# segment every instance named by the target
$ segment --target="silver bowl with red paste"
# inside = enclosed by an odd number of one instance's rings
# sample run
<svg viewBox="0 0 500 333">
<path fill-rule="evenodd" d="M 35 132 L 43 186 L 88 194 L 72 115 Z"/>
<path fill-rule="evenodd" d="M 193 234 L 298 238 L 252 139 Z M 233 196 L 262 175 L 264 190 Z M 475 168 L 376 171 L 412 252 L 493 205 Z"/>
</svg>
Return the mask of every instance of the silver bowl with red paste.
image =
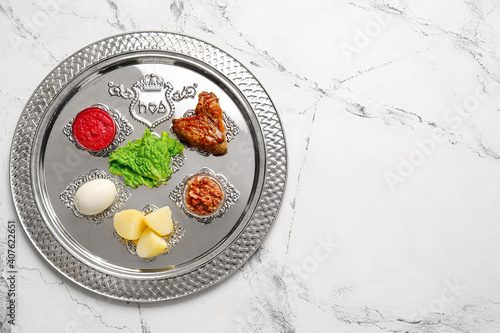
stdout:
<svg viewBox="0 0 500 333">
<path fill-rule="evenodd" d="M 100 151 L 110 146 L 113 141 L 116 134 L 116 125 L 113 119 L 107 111 L 97 107 L 90 107 L 78 113 L 75 118 L 72 125 L 72 133 L 76 143 L 83 149 L 91 151 Z"/>
<path fill-rule="evenodd" d="M 73 142 L 78 149 L 89 152 L 93 156 L 105 157 L 119 146 L 133 131 L 132 125 L 122 116 L 117 111 L 109 109 L 105 104 L 95 104 L 90 107 L 78 112 L 74 118 L 62 130 L 71 142 Z"/>
</svg>

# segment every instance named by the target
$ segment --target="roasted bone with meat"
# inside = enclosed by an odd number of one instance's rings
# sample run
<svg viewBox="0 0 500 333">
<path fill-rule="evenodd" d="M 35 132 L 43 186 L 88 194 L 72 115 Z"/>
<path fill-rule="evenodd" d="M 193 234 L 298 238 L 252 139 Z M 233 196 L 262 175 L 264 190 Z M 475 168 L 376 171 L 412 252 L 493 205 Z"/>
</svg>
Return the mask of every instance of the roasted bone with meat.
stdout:
<svg viewBox="0 0 500 333">
<path fill-rule="evenodd" d="M 195 116 L 177 119 L 173 119 L 173 131 L 180 139 L 190 146 L 196 147 L 200 149 L 211 153 L 215 155 L 221 155 L 227 152 L 226 130 L 223 121 L 222 110 L 219 104 L 219 100 L 214 93 L 203 92 L 199 94 L 199 100 L 195 110 Z"/>
</svg>

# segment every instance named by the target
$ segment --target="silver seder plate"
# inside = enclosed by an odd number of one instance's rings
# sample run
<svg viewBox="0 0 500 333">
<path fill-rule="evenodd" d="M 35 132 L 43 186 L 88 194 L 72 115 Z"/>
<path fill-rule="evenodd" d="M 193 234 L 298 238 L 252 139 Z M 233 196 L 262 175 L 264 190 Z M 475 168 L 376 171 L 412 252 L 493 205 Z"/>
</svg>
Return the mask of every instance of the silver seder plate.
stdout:
<svg viewBox="0 0 500 333">
<path fill-rule="evenodd" d="M 263 240 L 276 218 L 283 198 L 287 169 L 285 138 L 278 115 L 268 95 L 258 81 L 243 65 L 223 51 L 203 41 L 182 35 L 160 32 L 138 32 L 110 37 L 83 48 L 65 60 L 50 73 L 36 89 L 23 110 L 15 132 L 11 152 L 10 176 L 13 199 L 20 220 L 28 236 L 41 255 L 57 270 L 72 281 L 98 294 L 125 301 L 146 302 L 174 299 L 200 291 L 225 279 L 245 263 Z M 131 194 L 123 209 L 141 209 L 148 205 L 160 207 L 167 205 L 172 209 L 172 216 L 184 231 L 182 239 L 167 253 L 148 262 L 130 253 L 114 234 L 113 217 L 107 217 L 96 225 L 76 216 L 60 198 L 61 193 L 78 178 L 97 168 L 110 176 L 107 153 L 93 155 L 77 147 L 62 131 L 70 124 L 78 112 L 95 104 L 102 104 L 120 114 L 123 124 L 130 124 L 133 129 L 119 146 L 141 137 L 147 127 L 157 134 L 164 131 L 170 134 L 171 119 L 179 118 L 195 107 L 202 91 L 214 92 L 219 98 L 222 109 L 234 127 L 227 154 L 220 156 L 202 154 L 192 149 L 184 149 L 185 161 L 165 184 L 153 189 L 142 186 L 136 189 L 127 188 Z M 203 224 L 184 213 L 168 196 L 187 175 L 196 173 L 204 167 L 225 177 L 240 194 L 239 199 L 221 216 Z M 123 183 L 123 177 L 117 177 L 118 182 Z"/>
</svg>

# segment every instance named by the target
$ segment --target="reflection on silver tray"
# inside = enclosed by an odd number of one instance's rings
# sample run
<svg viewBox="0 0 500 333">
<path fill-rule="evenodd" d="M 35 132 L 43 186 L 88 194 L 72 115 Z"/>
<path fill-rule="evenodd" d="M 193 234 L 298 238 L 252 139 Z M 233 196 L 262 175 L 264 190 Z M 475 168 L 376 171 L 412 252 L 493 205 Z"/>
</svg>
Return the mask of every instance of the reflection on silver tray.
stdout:
<svg viewBox="0 0 500 333">
<path fill-rule="evenodd" d="M 163 237 L 167 243 L 167 247 L 165 249 L 160 255 L 167 254 L 179 241 L 183 237 L 185 233 L 185 229 L 180 226 L 178 222 L 174 219 L 172 219 L 174 225 L 172 233 L 164 237 Z M 136 255 L 136 250 L 137 246 L 132 240 L 128 240 L 118 235 L 115 229 L 113 234 L 126 248 L 129 253 Z M 142 210 L 142 214 L 146 215 L 158 209 L 158 207 L 153 205 L 146 205 Z M 152 261 L 158 257 L 159 255 L 154 257 L 143 259 L 146 261 Z"/>
<path fill-rule="evenodd" d="M 11 152 L 10 178 L 13 200 L 20 222 L 29 238 L 44 259 L 65 277 L 79 285 L 98 294 L 123 301 L 146 302 L 169 300 L 186 296 L 213 286 L 227 278 L 245 263 L 258 248 L 275 221 L 283 198 L 287 171 L 286 143 L 279 116 L 270 98 L 255 77 L 236 59 L 215 46 L 191 37 L 163 32 L 139 32 L 109 37 L 82 48 L 55 67 L 34 91 L 21 114 L 14 134 Z M 175 218 L 186 228 L 186 235 L 178 245 L 180 251 L 174 251 L 151 262 L 136 260 L 123 251 L 113 251 L 115 245 L 121 247 L 113 236 L 108 223 L 102 223 L 97 226 L 71 222 L 77 219 L 61 202 L 59 196 L 64 187 L 78 176 L 95 167 L 106 170 L 106 159 L 84 158 L 67 147 L 67 137 L 60 131 L 74 115 L 74 110 L 89 101 L 103 103 L 124 110 L 130 107 L 130 101 L 110 96 L 108 82 L 116 82 L 130 86 L 149 73 L 156 73 L 174 84 L 182 98 L 182 87 L 196 82 L 200 89 L 216 92 L 225 101 L 224 107 L 241 129 L 238 140 L 254 149 L 232 149 L 226 157 L 214 158 L 188 152 L 187 168 L 192 171 L 207 166 L 217 170 L 231 171 L 231 179 L 241 193 L 240 199 L 221 219 L 224 223 L 213 223 L 208 227 L 199 223 L 183 224 L 191 220 L 177 210 Z M 141 204 L 166 199 L 175 184 L 167 184 L 153 190 L 136 189 L 128 204 Z M 161 104 L 160 100 L 140 93 L 141 102 Z M 228 160 L 237 164 L 247 171 L 238 174 Z M 136 127 L 136 121 L 129 112 L 121 114 Z M 192 94 L 186 89 L 185 98 L 178 102 L 188 104 Z M 55 162 L 66 172 L 60 175 L 52 169 Z M 148 114 L 152 122 L 158 120 L 161 114 Z"/>
<path fill-rule="evenodd" d="M 223 216 L 227 210 L 233 206 L 239 200 L 240 196 L 239 191 L 235 189 L 233 185 L 221 174 L 217 174 L 212 170 L 208 168 L 204 167 L 195 174 L 191 174 L 185 177 L 181 183 L 176 186 L 169 196 L 172 201 L 180 208 L 181 208 L 186 215 L 192 218 L 196 218 L 196 220 L 202 223 L 208 224 L 215 218 L 219 218 Z M 207 174 L 212 176 L 216 178 L 221 182 L 224 187 L 225 193 L 225 199 L 217 213 L 208 217 L 203 217 L 195 216 L 187 209 L 183 203 L 184 188 L 188 179 L 197 174 Z"/>
<path fill-rule="evenodd" d="M 97 169 L 92 169 L 88 174 L 77 177 L 71 184 L 70 183 L 60 195 L 60 198 L 67 208 L 71 210 L 76 217 L 84 219 L 91 223 L 96 224 L 101 223 L 104 218 L 109 218 L 115 215 L 125 204 L 131 197 L 130 191 L 114 177 L 108 176 L 104 171 Z M 117 197 L 112 205 L 102 212 L 95 215 L 86 215 L 81 213 L 77 208 L 74 202 L 75 195 L 80 186 L 94 179 L 107 179 L 113 182 L 116 188 L 117 193 Z"/>
<path fill-rule="evenodd" d="M 236 122 L 223 111 L 223 120 L 226 130 L 226 138 L 227 142 L 231 142 L 240 131 L 240 129 Z M 203 156 L 207 157 L 213 154 L 209 152 L 205 151 L 198 148 L 187 145 L 181 140 L 180 140 L 188 150 L 195 151 Z M 183 118 L 195 116 L 195 110 L 189 110 L 183 114 Z M 174 135 L 176 135 L 173 130 L 171 125 L 170 132 Z"/>
<path fill-rule="evenodd" d="M 122 116 L 117 111 L 109 109 L 106 105 L 102 104 L 95 104 L 90 107 L 95 107 L 106 111 L 113 119 L 115 123 L 116 127 L 116 133 L 115 137 L 112 142 L 109 146 L 101 150 L 97 151 L 91 151 L 83 147 L 74 139 L 72 131 L 72 127 L 74 118 L 65 126 L 63 127 L 62 131 L 69 140 L 74 143 L 77 148 L 84 151 L 88 151 L 91 155 L 99 157 L 106 157 L 118 147 L 133 131 L 133 126 Z"/>
</svg>

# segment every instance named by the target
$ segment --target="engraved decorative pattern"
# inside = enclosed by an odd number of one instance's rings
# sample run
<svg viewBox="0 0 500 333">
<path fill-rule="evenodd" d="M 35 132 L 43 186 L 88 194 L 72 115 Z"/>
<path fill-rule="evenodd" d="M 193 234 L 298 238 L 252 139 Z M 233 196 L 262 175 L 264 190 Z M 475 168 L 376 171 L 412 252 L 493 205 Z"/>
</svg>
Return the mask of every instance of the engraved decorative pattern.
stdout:
<svg viewBox="0 0 500 333">
<path fill-rule="evenodd" d="M 163 237 L 167 243 L 167 247 L 159 254 L 162 255 L 168 253 L 179 241 L 183 237 L 185 233 L 185 229 L 180 226 L 178 222 L 174 219 L 172 219 L 173 223 L 173 231 L 169 234 L 167 236 Z M 113 235 L 124 245 L 128 252 L 134 255 L 137 254 L 136 250 L 137 246 L 132 240 L 128 240 L 118 235 L 115 229 Z M 142 210 L 143 215 L 147 215 L 154 211 L 158 209 L 158 207 L 153 205 L 146 205 Z M 142 259 L 148 261 L 152 261 L 158 257 L 158 256 Z"/>
<path fill-rule="evenodd" d="M 85 175 L 79 176 L 70 184 L 66 187 L 64 191 L 60 194 L 60 198 L 67 208 L 71 210 L 76 217 L 84 219 L 93 224 L 98 224 L 102 222 L 104 218 L 109 218 L 115 215 L 126 203 L 131 197 L 131 192 L 124 187 L 126 186 L 122 184 L 114 177 L 108 176 L 104 171 L 97 169 L 93 169 Z M 107 179 L 113 182 L 116 188 L 117 197 L 112 205 L 99 214 L 93 215 L 86 215 L 81 213 L 77 208 L 74 202 L 75 195 L 80 186 L 95 179 Z"/>
<path fill-rule="evenodd" d="M 133 126 L 122 116 L 117 111 L 109 109 L 106 105 L 102 104 L 95 104 L 90 107 L 99 108 L 106 111 L 113 119 L 115 123 L 116 129 L 116 134 L 112 142 L 109 146 L 104 149 L 97 151 L 92 151 L 87 149 L 83 147 L 74 139 L 72 129 L 74 119 L 71 120 L 67 125 L 63 127 L 62 132 L 70 141 L 74 143 L 77 148 L 84 151 L 88 151 L 91 155 L 99 157 L 106 157 L 118 147 L 133 131 Z"/>
<path fill-rule="evenodd" d="M 175 174 L 186 162 L 186 158 L 184 154 L 178 154 L 171 157 L 171 168 Z"/>
<path fill-rule="evenodd" d="M 173 115 L 175 108 L 170 96 L 170 92 L 174 89 L 170 82 L 166 82 L 162 77 L 152 73 L 144 76 L 129 89 L 125 89 L 123 85 L 116 85 L 112 82 L 108 83 L 108 91 L 111 96 L 118 96 L 123 98 L 132 100 L 129 107 L 129 111 L 132 117 L 139 122 L 151 128 L 158 126 L 161 123 L 167 120 Z M 152 102 L 143 104 L 141 100 L 141 94 L 147 91 L 154 91 L 160 93 L 160 103 Z M 159 115 L 163 114 L 163 115 L 153 120 L 145 118 L 141 114 L 141 107 L 146 114 L 148 110 L 152 113 Z M 165 103 L 162 102 L 164 98 Z"/>
<path fill-rule="evenodd" d="M 235 59 L 223 51 L 205 42 L 186 36 L 161 32 L 139 32 L 110 37 L 87 46 L 66 59 L 48 75 L 36 89 L 24 108 L 15 131 L 11 153 L 10 177 L 14 203 L 21 222 L 28 236 L 48 262 L 64 275 L 78 284 L 99 294 L 121 300 L 142 302 L 157 301 L 179 298 L 202 290 L 223 280 L 245 263 L 258 247 L 268 232 L 278 213 L 283 197 L 286 182 L 287 164 L 285 139 L 279 117 L 268 95 L 254 76 Z M 40 125 L 45 111 L 56 96 L 73 78 L 96 63 L 118 55 L 140 51 L 160 51 L 180 53 L 196 59 L 207 64 L 223 74 L 235 84 L 250 104 L 258 118 L 265 141 L 266 171 L 262 192 L 257 206 L 250 220 L 240 235 L 223 251 L 206 264 L 182 275 L 166 279 L 124 279 L 98 271 L 80 261 L 59 244 L 44 222 L 36 205 L 31 182 L 31 161 L 30 157 L 36 131 Z"/>
<path fill-rule="evenodd" d="M 178 102 L 184 99 L 189 98 L 195 98 L 196 96 L 196 88 L 198 87 L 197 83 L 195 83 L 191 86 L 184 86 L 182 91 L 180 93 L 179 90 L 175 91 L 172 95 L 172 99 L 176 102 Z"/>
<path fill-rule="evenodd" d="M 196 218 L 197 221 L 206 224 L 210 223 L 214 218 L 218 218 L 222 217 L 225 213 L 227 209 L 231 208 L 240 198 L 240 194 L 230 182 L 221 174 L 217 174 L 212 170 L 208 168 L 203 168 L 195 174 L 205 174 L 209 175 L 218 179 L 224 188 L 225 194 L 225 198 L 221 208 L 213 215 L 206 217 L 202 217 L 194 216 L 185 206 L 183 200 L 183 194 L 186 183 L 194 174 L 191 174 L 185 177 L 182 182 L 175 187 L 172 191 L 169 196 L 172 201 L 180 208 L 181 208 L 186 215 L 192 218 Z"/>
</svg>

